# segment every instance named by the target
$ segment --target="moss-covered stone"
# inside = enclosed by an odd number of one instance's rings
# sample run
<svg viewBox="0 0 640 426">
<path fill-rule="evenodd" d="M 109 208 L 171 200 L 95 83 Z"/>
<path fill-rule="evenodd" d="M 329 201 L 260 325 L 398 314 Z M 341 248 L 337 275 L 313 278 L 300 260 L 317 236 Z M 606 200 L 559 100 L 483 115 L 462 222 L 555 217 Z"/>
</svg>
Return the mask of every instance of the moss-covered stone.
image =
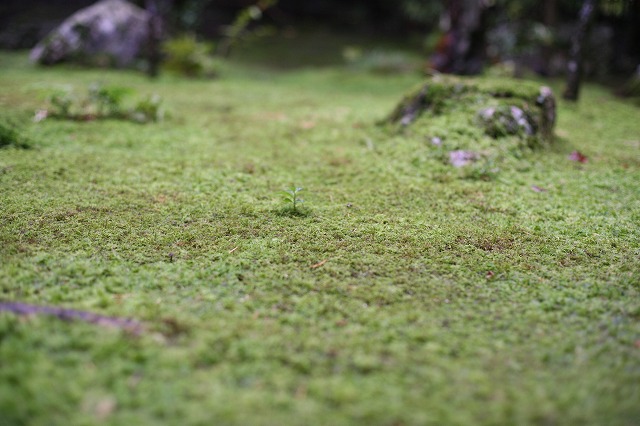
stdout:
<svg viewBox="0 0 640 426">
<path fill-rule="evenodd" d="M 497 80 L 478 80 L 444 76 L 435 76 L 422 83 L 407 94 L 384 121 L 401 130 L 408 137 L 436 139 L 440 142 L 433 155 L 441 155 L 444 160 L 455 166 L 467 165 L 482 159 L 497 162 L 506 157 L 521 157 L 523 150 L 546 145 L 552 142 L 556 115 L 555 99 L 550 89 L 529 82 Z M 451 155 L 442 155 L 443 152 L 464 153 L 468 161 L 453 161 Z"/>
<path fill-rule="evenodd" d="M 421 122 L 429 122 L 428 118 L 445 114 L 456 114 L 470 126 L 481 126 L 489 136 L 496 138 L 512 135 L 527 138 L 536 137 L 548 142 L 552 139 L 556 116 L 554 95 L 548 87 L 540 87 L 529 82 L 515 81 L 511 82 L 486 80 L 480 81 L 450 77 L 436 76 L 409 92 L 387 118 L 387 122 L 408 126 Z"/>
</svg>

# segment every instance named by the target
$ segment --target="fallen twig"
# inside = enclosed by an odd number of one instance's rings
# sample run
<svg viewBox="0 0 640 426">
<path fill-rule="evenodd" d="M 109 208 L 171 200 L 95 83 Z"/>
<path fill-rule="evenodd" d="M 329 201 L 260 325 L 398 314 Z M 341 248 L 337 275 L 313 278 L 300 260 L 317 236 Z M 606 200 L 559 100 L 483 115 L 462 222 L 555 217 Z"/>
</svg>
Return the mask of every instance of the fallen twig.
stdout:
<svg viewBox="0 0 640 426">
<path fill-rule="evenodd" d="M 324 265 L 328 260 L 324 260 L 315 264 L 310 267 L 312 269 L 316 269 Z"/>
<path fill-rule="evenodd" d="M 0 302 L 0 312 L 10 312 L 19 315 L 50 315 L 66 321 L 78 320 L 106 327 L 122 329 L 135 334 L 140 334 L 143 330 L 143 324 L 132 319 L 106 316 L 84 311 L 57 307 L 32 305 L 19 302 Z"/>
</svg>

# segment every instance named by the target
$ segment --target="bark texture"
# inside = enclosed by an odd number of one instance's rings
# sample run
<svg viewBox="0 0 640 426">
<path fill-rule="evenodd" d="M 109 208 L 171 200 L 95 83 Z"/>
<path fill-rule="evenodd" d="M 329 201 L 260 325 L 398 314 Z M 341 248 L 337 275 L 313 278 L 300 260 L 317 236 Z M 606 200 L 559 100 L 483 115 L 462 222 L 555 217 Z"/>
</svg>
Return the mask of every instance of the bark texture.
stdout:
<svg viewBox="0 0 640 426">
<path fill-rule="evenodd" d="M 577 28 L 572 39 L 570 54 L 570 59 L 568 64 L 566 89 L 563 94 L 563 98 L 568 100 L 575 101 L 579 100 L 579 94 L 583 71 L 583 61 L 585 40 L 586 40 L 591 22 L 592 22 L 597 4 L 597 0 L 585 0 L 581 8 L 579 15 L 579 19 Z"/>
</svg>

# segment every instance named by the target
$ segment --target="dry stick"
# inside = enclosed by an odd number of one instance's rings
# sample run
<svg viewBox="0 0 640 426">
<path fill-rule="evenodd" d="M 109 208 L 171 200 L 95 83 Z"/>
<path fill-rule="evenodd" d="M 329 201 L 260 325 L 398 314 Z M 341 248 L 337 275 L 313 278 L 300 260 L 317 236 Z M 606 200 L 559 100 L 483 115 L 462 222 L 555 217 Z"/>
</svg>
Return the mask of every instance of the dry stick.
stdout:
<svg viewBox="0 0 640 426">
<path fill-rule="evenodd" d="M 125 330 L 134 334 L 140 334 L 144 327 L 141 323 L 131 319 L 105 316 L 89 312 L 57 307 L 32 305 L 18 302 L 0 302 L 0 312 L 10 312 L 19 315 L 50 315 L 66 321 L 78 320 L 106 327 L 117 328 Z"/>
<path fill-rule="evenodd" d="M 310 267 L 312 269 L 316 269 L 322 266 L 327 263 L 328 259 L 321 261 L 315 264 Z"/>
</svg>

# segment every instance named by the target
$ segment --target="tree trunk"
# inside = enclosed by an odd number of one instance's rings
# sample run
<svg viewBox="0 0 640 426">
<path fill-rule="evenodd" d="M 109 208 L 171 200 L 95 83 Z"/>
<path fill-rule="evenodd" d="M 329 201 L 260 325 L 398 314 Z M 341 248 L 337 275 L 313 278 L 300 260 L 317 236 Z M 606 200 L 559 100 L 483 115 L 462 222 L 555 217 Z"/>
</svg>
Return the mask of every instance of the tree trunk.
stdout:
<svg viewBox="0 0 640 426">
<path fill-rule="evenodd" d="M 147 75 L 152 78 L 156 78 L 159 73 L 159 68 L 162 60 L 161 49 L 161 44 L 164 33 L 164 28 L 163 15 L 170 6 L 170 0 L 146 0 L 145 7 L 150 14 L 150 18 L 148 23 L 149 29 L 149 38 L 147 44 Z"/>
<path fill-rule="evenodd" d="M 543 9 L 543 22 L 546 26 L 550 27 L 554 27 L 557 22 L 557 0 L 544 0 Z"/>
<path fill-rule="evenodd" d="M 553 31 L 557 23 L 557 0 L 544 0 L 543 7 L 543 23 L 548 31 Z M 552 73 L 551 64 L 554 51 L 553 43 L 544 41 L 545 42 L 541 48 L 542 64 L 542 68 L 539 72 L 543 75 L 548 76 Z"/>
<path fill-rule="evenodd" d="M 448 22 L 448 28 L 438 44 L 437 50 L 430 62 L 431 67 L 441 72 L 464 75 L 481 73 L 485 59 L 485 48 L 486 42 L 485 38 L 487 26 L 486 19 L 487 2 L 483 0 L 447 0 L 444 21 Z"/>
<path fill-rule="evenodd" d="M 577 101 L 579 97 L 579 93 L 583 70 L 583 50 L 585 41 L 597 4 L 597 0 L 585 0 L 580 10 L 578 26 L 572 39 L 572 43 L 570 53 L 570 59 L 568 65 L 568 72 L 566 89 L 563 94 L 563 98 L 572 101 Z"/>
<path fill-rule="evenodd" d="M 623 30 L 623 40 L 621 44 L 621 51 L 616 62 L 616 71 L 628 72 L 627 64 L 632 63 L 636 65 L 640 64 L 640 0 L 631 0 L 625 4 L 625 14 L 624 18 L 625 24 Z"/>
</svg>

